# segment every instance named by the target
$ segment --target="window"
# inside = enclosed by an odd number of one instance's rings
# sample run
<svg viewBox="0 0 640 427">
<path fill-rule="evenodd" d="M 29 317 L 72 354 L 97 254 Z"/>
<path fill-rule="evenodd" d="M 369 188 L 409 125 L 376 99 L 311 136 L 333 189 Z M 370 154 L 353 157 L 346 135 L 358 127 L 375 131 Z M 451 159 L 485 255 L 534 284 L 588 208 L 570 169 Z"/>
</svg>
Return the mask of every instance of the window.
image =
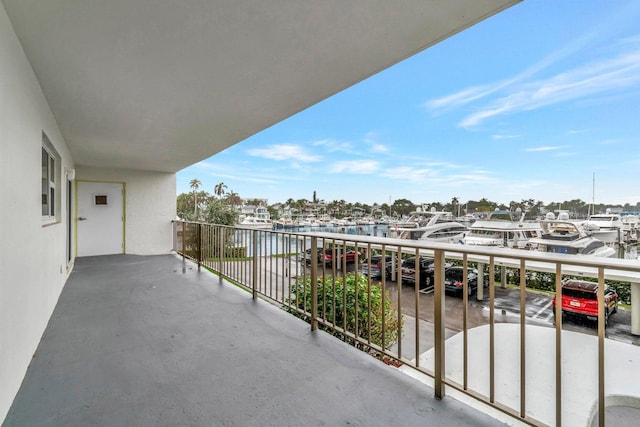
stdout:
<svg viewBox="0 0 640 427">
<path fill-rule="evenodd" d="M 41 163 L 41 197 L 42 215 L 43 219 L 56 219 L 60 197 L 57 186 L 59 185 L 58 175 L 59 165 L 59 157 L 53 146 L 45 134 L 43 132 L 43 139 Z"/>
</svg>

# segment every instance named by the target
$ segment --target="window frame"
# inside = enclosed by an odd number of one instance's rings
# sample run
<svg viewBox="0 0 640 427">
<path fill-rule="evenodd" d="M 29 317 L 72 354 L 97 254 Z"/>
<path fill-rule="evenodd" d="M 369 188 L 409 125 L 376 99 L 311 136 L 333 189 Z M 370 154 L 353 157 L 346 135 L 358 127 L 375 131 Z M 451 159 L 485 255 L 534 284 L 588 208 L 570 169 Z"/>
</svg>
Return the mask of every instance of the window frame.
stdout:
<svg viewBox="0 0 640 427">
<path fill-rule="evenodd" d="M 44 132 L 42 134 L 41 163 L 41 215 L 44 225 L 59 222 L 61 209 L 60 207 L 61 199 L 60 190 L 61 180 L 60 176 L 61 164 L 61 158 Z"/>
</svg>

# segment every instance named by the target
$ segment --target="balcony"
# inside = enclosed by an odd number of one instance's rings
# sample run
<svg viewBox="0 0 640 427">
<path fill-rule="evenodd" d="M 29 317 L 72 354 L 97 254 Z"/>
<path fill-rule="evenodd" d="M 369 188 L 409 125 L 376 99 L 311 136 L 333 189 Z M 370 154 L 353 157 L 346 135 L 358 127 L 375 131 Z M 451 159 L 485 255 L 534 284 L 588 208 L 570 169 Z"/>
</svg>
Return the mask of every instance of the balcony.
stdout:
<svg viewBox="0 0 640 427">
<path fill-rule="evenodd" d="M 4 425 L 347 425 L 521 425 L 613 425 L 613 420 L 637 416 L 640 387 L 630 373 L 637 372 L 638 346 L 610 340 L 601 314 L 591 335 L 568 331 L 559 315 L 557 322 L 545 322 L 530 314 L 532 303 L 527 286 L 532 274 L 553 271 L 559 288 L 562 275 L 594 276 L 600 283 L 620 276 L 639 277 L 640 265 L 618 260 L 576 259 L 521 250 L 504 250 L 329 233 L 299 234 L 237 229 L 193 223 L 174 223 L 174 246 L 179 255 L 144 257 L 128 255 L 79 258 L 52 317 Z M 445 295 L 441 283 L 448 262 L 489 272 L 489 286 L 478 288 L 478 295 L 469 295 L 465 279 L 461 298 Z M 355 293 L 348 303 L 365 309 L 352 325 L 337 317 L 328 301 L 336 301 L 335 285 L 350 276 L 366 282 L 363 294 Z M 403 284 L 398 271 L 402 257 L 427 256 L 434 259 L 433 282 L 426 287 L 418 269 L 412 284 Z M 395 261 L 389 278 L 372 279 L 358 273 L 358 265 L 376 251 L 390 254 Z M 337 251 L 348 247 L 361 254 L 354 262 L 316 263 L 319 249 Z M 394 322 L 383 319 L 379 330 L 371 327 L 374 290 L 391 309 Z M 506 277 L 517 277 L 520 286 L 507 289 L 516 297 L 516 308 L 503 310 L 499 303 Z M 309 294 L 300 292 L 300 283 L 310 284 Z M 354 348 L 329 334 L 336 335 L 360 348 Z M 308 248 L 311 262 L 303 262 Z"/>
</svg>

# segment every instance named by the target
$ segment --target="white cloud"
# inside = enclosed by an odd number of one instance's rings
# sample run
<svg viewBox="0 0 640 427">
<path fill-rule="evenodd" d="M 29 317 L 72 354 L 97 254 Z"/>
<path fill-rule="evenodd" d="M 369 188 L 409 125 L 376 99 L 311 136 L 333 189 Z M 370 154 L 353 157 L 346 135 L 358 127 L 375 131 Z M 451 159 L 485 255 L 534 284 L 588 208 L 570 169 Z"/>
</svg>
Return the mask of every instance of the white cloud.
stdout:
<svg viewBox="0 0 640 427">
<path fill-rule="evenodd" d="M 465 167 L 463 166 L 458 164 L 450 163 L 452 162 L 441 161 L 437 162 L 429 161 L 424 164 L 432 168 L 440 167 L 446 169 L 457 169 Z"/>
<path fill-rule="evenodd" d="M 553 151 L 561 149 L 561 147 L 555 146 L 543 146 L 539 147 L 525 148 L 524 151 L 529 152 L 540 152 Z"/>
<path fill-rule="evenodd" d="M 355 174 L 370 174 L 376 172 L 380 170 L 380 166 L 379 162 L 372 160 L 355 160 L 351 161 L 338 161 L 332 164 L 330 168 L 329 167 L 329 172 L 334 173 L 340 173 L 345 172 Z"/>
<path fill-rule="evenodd" d="M 336 152 L 353 153 L 354 151 L 353 143 L 346 141 L 341 141 L 330 139 L 324 139 L 312 142 L 311 145 L 315 147 L 320 147 L 324 148 L 328 152 Z"/>
<path fill-rule="evenodd" d="M 519 135 L 502 133 L 500 133 L 492 135 L 492 139 L 496 140 L 513 139 L 521 137 Z"/>
<path fill-rule="evenodd" d="M 363 139 L 363 142 L 368 146 L 368 150 L 375 153 L 385 153 L 389 151 L 388 147 L 382 143 L 378 142 L 378 135 L 374 132 L 368 132 Z"/>
<path fill-rule="evenodd" d="M 603 28 L 596 28 L 557 50 L 514 77 L 489 84 L 473 86 L 445 96 L 427 101 L 424 106 L 436 114 L 443 111 L 460 108 L 472 103 L 476 103 L 494 94 L 503 94 L 500 98 L 496 99 L 465 118 L 458 124 L 462 127 L 468 128 L 478 125 L 491 117 L 535 109 L 554 104 L 588 97 L 626 88 L 640 82 L 640 54 L 638 43 L 640 36 L 627 38 L 620 45 L 628 51 L 614 58 L 608 58 L 579 67 L 564 73 L 560 73 L 550 78 L 530 81 L 531 77 L 564 59 L 590 47 L 594 39 L 602 36 Z"/>
<path fill-rule="evenodd" d="M 290 160 L 300 161 L 306 163 L 317 162 L 321 160 L 321 156 L 306 153 L 303 148 L 297 145 L 282 144 L 278 144 L 263 148 L 251 149 L 247 151 L 248 154 L 255 157 L 261 157 L 277 161 Z"/>
<path fill-rule="evenodd" d="M 460 107 L 474 101 L 482 98 L 494 92 L 503 86 L 505 83 L 498 83 L 495 85 L 490 85 L 471 87 L 455 93 L 428 101 L 424 104 L 427 108 L 435 112 L 443 110 L 448 110 Z"/>
<path fill-rule="evenodd" d="M 456 93 L 432 100 L 425 103 L 426 107 L 435 112 L 439 110 L 448 110 L 461 107 L 475 101 L 486 97 L 527 79 L 573 53 L 586 43 L 587 37 L 583 39 L 557 50 L 533 65 L 527 69 L 511 78 L 490 84 L 475 86 L 464 89 Z"/>
<path fill-rule="evenodd" d="M 535 81 L 513 87 L 508 94 L 494 101 L 480 110 L 468 116 L 458 124 L 462 127 L 467 128 L 475 126 L 487 119 L 496 116 L 537 109 L 551 105 L 621 90 L 640 83 L 640 51 L 634 51 L 611 59 L 607 59 L 565 72 L 544 80 Z"/>
<path fill-rule="evenodd" d="M 272 176 L 263 176 L 244 169 L 240 169 L 236 166 L 231 166 L 213 162 L 202 161 L 195 164 L 190 167 L 203 172 L 207 175 L 216 179 L 221 179 L 229 181 L 248 182 L 255 183 L 268 184 L 277 183 Z"/>
<path fill-rule="evenodd" d="M 608 140 L 603 140 L 598 143 L 601 145 L 613 145 L 618 144 L 618 141 L 613 139 L 606 139 Z"/>
<path fill-rule="evenodd" d="M 424 182 L 427 178 L 435 176 L 437 173 L 433 169 L 425 168 L 417 168 L 406 166 L 401 166 L 394 168 L 388 168 L 384 170 L 381 174 L 381 176 L 386 178 L 411 182 Z"/>
</svg>

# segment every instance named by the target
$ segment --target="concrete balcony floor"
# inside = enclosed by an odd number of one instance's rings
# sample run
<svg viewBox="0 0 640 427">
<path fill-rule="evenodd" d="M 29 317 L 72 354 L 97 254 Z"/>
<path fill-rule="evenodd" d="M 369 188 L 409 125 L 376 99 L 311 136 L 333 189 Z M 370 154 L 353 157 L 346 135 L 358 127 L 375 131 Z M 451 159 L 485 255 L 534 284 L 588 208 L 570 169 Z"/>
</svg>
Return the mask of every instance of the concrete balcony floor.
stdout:
<svg viewBox="0 0 640 427">
<path fill-rule="evenodd" d="M 8 426 L 317 426 L 419 426 L 432 425 L 455 426 L 491 426 L 504 424 L 452 398 L 436 400 L 432 389 L 404 374 L 322 332 L 311 332 L 308 324 L 263 301 L 253 301 L 250 294 L 227 283 L 220 284 L 218 278 L 189 264 L 184 275 L 180 259 L 174 255 L 148 256 L 117 255 L 113 256 L 79 258 L 35 354 L 21 388 L 3 425 Z"/>
</svg>

